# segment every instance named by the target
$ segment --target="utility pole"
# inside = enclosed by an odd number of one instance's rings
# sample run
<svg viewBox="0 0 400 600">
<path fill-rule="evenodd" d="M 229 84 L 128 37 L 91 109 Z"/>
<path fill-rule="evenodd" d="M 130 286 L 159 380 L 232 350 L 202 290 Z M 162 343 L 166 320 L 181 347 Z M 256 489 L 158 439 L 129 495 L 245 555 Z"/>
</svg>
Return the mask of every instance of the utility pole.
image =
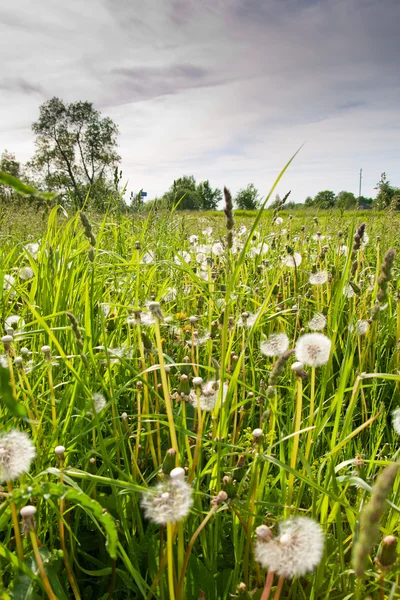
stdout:
<svg viewBox="0 0 400 600">
<path fill-rule="evenodd" d="M 361 168 L 360 168 L 359 185 L 359 193 L 358 197 L 360 200 L 361 196 L 362 182 L 362 173 L 363 169 Z"/>
</svg>

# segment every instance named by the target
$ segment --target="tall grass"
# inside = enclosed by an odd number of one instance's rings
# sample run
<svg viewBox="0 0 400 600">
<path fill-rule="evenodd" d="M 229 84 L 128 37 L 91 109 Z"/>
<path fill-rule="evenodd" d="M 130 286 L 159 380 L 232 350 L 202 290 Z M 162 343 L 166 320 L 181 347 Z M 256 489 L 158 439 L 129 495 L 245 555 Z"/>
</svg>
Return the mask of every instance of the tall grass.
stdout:
<svg viewBox="0 0 400 600">
<path fill-rule="evenodd" d="M 374 558 L 379 548 L 374 546 L 362 578 L 352 571 L 352 547 L 359 535 L 359 514 L 369 499 L 376 474 L 397 458 L 399 440 L 391 425 L 390 412 L 399 405 L 399 360 L 400 316 L 397 291 L 398 259 L 393 269 L 387 304 L 361 337 L 358 333 L 358 322 L 369 320 L 379 289 L 378 279 L 385 251 L 398 247 L 398 217 L 374 214 L 363 216 L 370 242 L 352 254 L 353 236 L 361 221 L 358 214 L 317 216 L 306 212 L 285 218 L 282 226 L 272 225 L 270 213 L 259 214 L 255 220 L 236 218 L 232 250 L 226 247 L 223 218 L 153 214 L 132 220 L 121 216 L 91 217 L 96 246 L 86 236 L 78 215 L 66 219 L 56 206 L 50 213 L 40 238 L 28 239 L 27 222 L 3 232 L 0 253 L 1 324 L 11 315 L 21 316 L 9 350 L 3 350 L 11 369 L 3 361 L 0 418 L 3 433 L 15 427 L 30 434 L 38 454 L 29 472 L 2 491 L 0 510 L 0 597 L 41 598 L 48 594 L 43 568 L 56 598 L 117 599 L 139 598 L 216 599 L 262 597 L 266 574 L 254 558 L 255 528 L 264 523 L 275 533 L 281 519 L 302 515 L 319 522 L 325 533 L 324 557 L 315 572 L 305 577 L 272 582 L 271 595 L 279 584 L 281 598 L 325 598 L 400 597 L 395 571 L 388 569 L 382 578 Z M 292 349 L 315 313 L 323 313 L 328 321 L 323 333 L 333 342 L 329 362 L 301 377 L 289 368 L 295 358 L 288 358 L 271 392 L 269 381 L 276 360 L 260 353 L 260 342 L 272 333 L 286 332 Z M 163 479 L 175 465 L 183 467 L 195 496 L 189 516 L 167 527 L 146 521 L 140 502 L 141 493 Z M 208 413 L 187 401 L 194 377 L 220 381 L 217 406 Z M 31 503 L 36 507 L 34 534 L 23 535 L 23 557 L 18 557 L 11 511 Z M 397 478 L 381 523 L 381 535 L 398 535 L 400 492 Z M 147 327 L 135 318 L 135 311 L 148 312 L 147 301 L 159 301 L 164 318 Z M 188 238 L 196 233 L 202 246 L 222 241 L 223 252 L 201 249 L 208 258 L 201 264 L 195 259 L 200 250 Z M 312 270 L 328 271 L 329 281 L 316 287 L 308 282 Z M 303 259 L 294 269 L 284 265 L 285 257 L 296 251 Z M 244 312 L 257 315 L 251 327 L 239 326 Z M 107 405 L 98 412 L 92 394 L 102 394 Z M 32 278 L 20 279 L 20 268 L 30 266 Z M 25 244 L 39 241 L 38 253 L 30 253 Z M 66 451 L 56 455 L 53 448 L 62 445 Z M 201 233 L 212 223 L 212 235 Z M 236 233 L 244 222 L 248 231 Z M 41 571 L 36 552 L 43 558 Z"/>
</svg>

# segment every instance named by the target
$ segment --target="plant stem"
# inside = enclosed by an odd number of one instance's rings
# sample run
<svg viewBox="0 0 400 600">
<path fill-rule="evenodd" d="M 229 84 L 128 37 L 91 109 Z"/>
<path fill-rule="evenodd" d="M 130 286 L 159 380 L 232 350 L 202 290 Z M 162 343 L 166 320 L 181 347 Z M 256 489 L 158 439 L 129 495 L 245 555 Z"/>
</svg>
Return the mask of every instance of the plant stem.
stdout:
<svg viewBox="0 0 400 600">
<path fill-rule="evenodd" d="M 54 594 L 50 584 L 49 580 L 45 571 L 41 555 L 40 554 L 37 540 L 35 531 L 32 528 L 30 531 L 30 537 L 33 550 L 35 558 L 45 590 L 50 600 L 57 600 L 57 598 Z"/>
<path fill-rule="evenodd" d="M 296 399 L 295 418 L 294 431 L 295 435 L 293 440 L 293 444 L 291 456 L 290 467 L 294 470 L 296 467 L 299 442 L 300 435 L 296 433 L 300 431 L 301 418 L 302 414 L 302 377 L 296 377 L 296 390 L 297 388 Z M 290 472 L 288 483 L 288 495 L 287 499 L 288 511 L 290 511 L 290 507 L 292 503 L 293 493 L 294 478 L 294 474 Z"/>
<path fill-rule="evenodd" d="M 279 578 L 278 583 L 273 600 L 279 600 L 280 596 L 283 586 L 285 580 L 284 576 L 281 575 Z"/>
<path fill-rule="evenodd" d="M 8 481 L 6 482 L 7 486 L 8 492 L 10 496 L 10 501 L 11 513 L 17 550 L 18 557 L 22 562 L 24 559 L 24 557 L 22 544 L 17 513 L 15 504 L 12 498 L 12 494 L 13 492 L 11 483 L 12 482 Z"/>
<path fill-rule="evenodd" d="M 272 571 L 270 571 L 267 573 L 265 586 L 262 594 L 260 600 L 268 600 L 269 598 L 273 583 L 274 575 L 275 573 Z"/>
<path fill-rule="evenodd" d="M 174 575 L 174 569 L 173 546 L 173 524 L 167 522 L 167 550 L 168 572 L 168 582 L 169 594 L 170 600 L 175 600 Z"/>
</svg>

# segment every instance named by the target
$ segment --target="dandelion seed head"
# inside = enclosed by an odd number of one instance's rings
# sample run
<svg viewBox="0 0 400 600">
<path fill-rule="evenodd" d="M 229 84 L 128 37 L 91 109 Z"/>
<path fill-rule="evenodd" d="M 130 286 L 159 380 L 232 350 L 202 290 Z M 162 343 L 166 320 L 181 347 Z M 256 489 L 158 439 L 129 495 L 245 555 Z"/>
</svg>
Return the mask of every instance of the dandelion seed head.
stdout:
<svg viewBox="0 0 400 600">
<path fill-rule="evenodd" d="M 298 517 L 282 522 L 279 527 L 279 535 L 272 539 L 267 537 L 264 541 L 260 536 L 257 540 L 255 547 L 255 558 L 265 568 L 276 573 L 280 576 L 290 579 L 301 576 L 313 571 L 318 565 L 322 559 L 324 546 L 324 534 L 319 524 L 312 519 L 304 517 Z"/>
<path fill-rule="evenodd" d="M 222 387 L 222 392 L 219 391 L 221 384 L 219 381 L 211 380 L 201 385 L 201 392 L 198 400 L 198 398 L 196 390 L 192 390 L 189 394 L 188 400 L 196 409 L 199 400 L 201 410 L 209 412 L 213 410 L 219 400 L 221 393 L 222 393 L 221 404 L 225 401 L 229 385 L 225 382 Z"/>
<path fill-rule="evenodd" d="M 16 480 L 21 475 L 29 471 L 32 461 L 35 457 L 36 453 L 35 448 L 30 438 L 26 433 L 15 430 L 14 429 L 0 437 L 0 482 Z"/>
<path fill-rule="evenodd" d="M 24 248 L 36 261 L 39 250 L 39 246 L 40 247 L 39 243 L 29 243 L 24 246 Z"/>
<path fill-rule="evenodd" d="M 147 252 L 142 256 L 141 262 L 144 264 L 153 264 L 155 261 L 155 257 L 153 252 L 151 251 Z"/>
<path fill-rule="evenodd" d="M 278 225 L 282 225 L 283 223 L 283 218 L 281 217 L 277 217 L 275 220 L 275 224 Z"/>
<path fill-rule="evenodd" d="M 339 248 L 339 254 L 342 256 L 347 256 L 348 252 L 348 246 L 344 245 L 341 245 Z"/>
<path fill-rule="evenodd" d="M 283 264 L 288 267 L 293 268 L 297 267 L 301 264 L 302 260 L 301 254 L 297 253 L 292 254 L 294 255 L 289 254 L 285 256 L 283 260 Z"/>
<path fill-rule="evenodd" d="M 199 239 L 197 235 L 190 235 L 189 238 L 189 242 L 194 246 L 198 245 Z"/>
<path fill-rule="evenodd" d="M 212 249 L 212 253 L 217 256 L 222 256 L 224 253 L 224 248 L 221 242 L 217 242 L 213 244 Z"/>
<path fill-rule="evenodd" d="M 297 360 L 307 365 L 314 367 L 321 366 L 327 363 L 330 356 L 331 344 L 331 340 L 323 334 L 319 333 L 312 333 L 310 334 L 305 334 L 298 339 L 295 349 L 295 353 Z"/>
<path fill-rule="evenodd" d="M 271 357 L 280 355 L 284 352 L 289 348 L 289 340 L 288 336 L 284 332 L 279 334 L 271 334 L 266 340 L 261 342 L 260 347 L 261 352 L 263 355 Z"/>
<path fill-rule="evenodd" d="M 350 298 L 354 297 L 355 293 L 353 288 L 350 284 L 346 284 L 343 288 L 343 294 L 346 298 Z"/>
<path fill-rule="evenodd" d="M 192 495 L 192 489 L 184 480 L 180 472 L 178 477 L 174 476 L 170 477 L 144 492 L 142 495 L 141 504 L 147 519 L 160 525 L 177 522 L 183 520 L 189 513 L 193 502 Z M 175 470 L 173 468 L 171 475 Z"/>
<path fill-rule="evenodd" d="M 27 266 L 26 266 L 19 269 L 19 275 L 20 279 L 24 280 L 28 280 L 33 278 L 34 277 L 34 273 L 31 267 Z"/>
<path fill-rule="evenodd" d="M 7 317 L 5 321 L 4 326 L 6 331 L 11 328 L 14 330 L 14 329 L 18 329 L 20 330 L 24 327 L 25 323 L 24 319 L 21 316 L 17 315 L 12 315 L 8 317 Z"/>
<path fill-rule="evenodd" d="M 392 414 L 392 424 L 393 428 L 398 435 L 400 435 L 400 408 L 396 408 L 398 409 L 393 410 L 391 414 Z"/>
<path fill-rule="evenodd" d="M 93 404 L 95 412 L 98 414 L 105 408 L 106 404 L 106 400 L 104 396 L 102 394 L 98 393 L 94 393 L 92 396 Z"/>
<path fill-rule="evenodd" d="M 369 328 L 369 324 L 368 321 L 364 320 L 359 320 L 357 323 L 357 334 L 360 336 L 365 336 Z"/>
<path fill-rule="evenodd" d="M 310 321 L 309 320 L 308 326 L 311 330 L 316 331 L 320 331 L 324 329 L 326 327 L 327 321 L 326 317 L 321 313 L 316 313 Z"/>
<path fill-rule="evenodd" d="M 189 263 L 191 262 L 191 258 L 190 253 L 186 251 L 183 251 L 179 253 L 181 254 L 175 256 L 174 258 L 174 262 L 178 265 L 182 264 L 182 262 Z"/>
<path fill-rule="evenodd" d="M 328 272 L 325 270 L 321 270 L 323 271 L 318 271 L 314 273 L 311 273 L 309 279 L 309 283 L 313 285 L 320 285 L 325 284 L 328 280 Z"/>
</svg>

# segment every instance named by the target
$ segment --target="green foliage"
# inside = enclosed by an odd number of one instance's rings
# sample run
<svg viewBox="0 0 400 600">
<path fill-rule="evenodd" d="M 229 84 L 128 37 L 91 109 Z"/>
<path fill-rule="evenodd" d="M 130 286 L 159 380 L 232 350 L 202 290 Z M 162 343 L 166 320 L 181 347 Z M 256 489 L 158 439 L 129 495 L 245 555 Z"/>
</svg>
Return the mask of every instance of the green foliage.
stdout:
<svg viewBox="0 0 400 600">
<path fill-rule="evenodd" d="M 260 203 L 259 191 L 255 188 L 254 184 L 248 184 L 246 188 L 239 190 L 234 199 L 235 204 L 238 209 L 243 210 L 256 210 Z"/>
<path fill-rule="evenodd" d="M 174 181 L 169 190 L 165 193 L 159 206 L 171 207 L 176 206 L 178 210 L 215 210 L 219 202 L 222 198 L 222 192 L 218 188 L 212 189 L 208 180 L 201 182 L 197 185 L 194 176 L 184 176 Z"/>
<path fill-rule="evenodd" d="M 31 127 L 36 136 L 36 151 L 30 166 L 41 178 L 48 189 L 55 190 L 72 199 L 73 207 L 80 208 L 84 205 L 87 194 L 90 190 L 98 205 L 103 208 L 107 206 L 108 197 L 113 190 L 112 177 L 120 158 L 116 151 L 118 128 L 109 117 L 102 118 L 100 112 L 94 108 L 91 102 L 78 102 L 67 104 L 55 97 L 41 105 L 38 119 Z"/>
<path fill-rule="evenodd" d="M 386 208 L 391 207 L 395 210 L 400 210 L 400 188 L 394 187 L 392 186 L 387 178 L 386 173 L 382 173 L 380 181 L 377 184 L 375 188 L 378 190 L 377 196 L 375 202 L 375 206 L 377 210 L 382 210 Z"/>
</svg>

